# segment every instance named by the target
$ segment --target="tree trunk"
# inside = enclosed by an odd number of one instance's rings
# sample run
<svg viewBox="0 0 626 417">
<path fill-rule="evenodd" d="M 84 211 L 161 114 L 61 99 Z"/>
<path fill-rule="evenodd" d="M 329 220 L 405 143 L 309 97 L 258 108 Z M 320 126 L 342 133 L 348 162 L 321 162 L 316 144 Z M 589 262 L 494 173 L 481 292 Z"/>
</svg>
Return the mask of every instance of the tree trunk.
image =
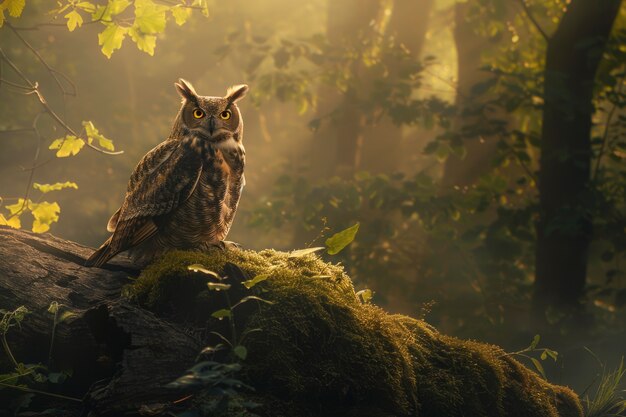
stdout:
<svg viewBox="0 0 626 417">
<path fill-rule="evenodd" d="M 320 88 L 318 109 L 319 117 L 324 117 L 335 110 L 337 112 L 329 123 L 326 118 L 319 131 L 315 133 L 311 143 L 311 154 L 315 173 L 326 172 L 330 176 L 335 175 L 350 176 L 359 164 L 362 139 L 362 129 L 363 123 L 360 112 L 356 105 L 355 92 L 350 90 L 343 94 L 335 87 L 325 86 Z M 363 38 L 370 35 L 372 31 L 371 22 L 375 21 L 381 7 L 381 0 L 343 0 L 343 1 L 328 1 L 328 19 L 326 33 L 330 44 L 336 47 L 354 48 L 359 49 L 363 47 L 360 43 Z M 358 76 L 362 63 L 355 62 L 351 69 L 352 76 Z"/>
<path fill-rule="evenodd" d="M 415 138 L 411 139 L 403 137 L 403 127 L 393 124 L 389 117 L 383 117 L 380 121 L 363 129 L 361 168 L 367 171 L 389 173 L 402 170 L 409 160 L 411 155 L 415 155 L 418 151 Z M 428 29 L 434 0 L 394 0 L 392 13 L 385 36 L 394 38 L 395 42 L 402 45 L 409 51 L 412 58 L 416 61 L 420 58 Z M 395 61 L 387 65 L 388 74 L 386 78 L 393 81 L 400 77 L 406 77 L 406 62 Z M 368 84 L 372 84 L 375 80 L 370 80 Z"/>
<path fill-rule="evenodd" d="M 585 288 L 588 249 L 592 236 L 592 220 L 587 209 L 591 195 L 589 188 L 590 168 L 592 153 L 590 136 L 592 127 L 594 78 L 612 27 L 620 6 L 621 0 L 602 0 L 595 2 L 584 0 L 573 0 L 569 5 L 554 35 L 549 39 L 546 58 L 544 90 L 544 101 L 539 182 L 540 217 L 537 224 L 536 273 L 534 292 L 534 312 L 537 323 L 546 323 L 546 315 L 553 311 L 562 314 L 573 314 L 580 311 Z"/>
<path fill-rule="evenodd" d="M 465 155 L 461 157 L 454 154 L 449 155 L 445 162 L 442 180 L 443 186 L 466 186 L 472 184 L 478 177 L 486 172 L 495 153 L 499 135 L 486 133 L 469 135 L 468 131 L 478 131 L 488 129 L 485 125 L 484 116 L 480 117 L 474 110 L 484 105 L 485 97 L 472 97 L 472 88 L 479 83 L 486 82 L 495 75 L 481 69 L 484 64 L 482 60 L 482 54 L 483 50 L 497 46 L 489 43 L 488 39 L 476 33 L 475 25 L 467 20 L 467 15 L 471 3 L 456 3 L 454 14 L 454 37 L 457 53 L 458 79 L 455 103 L 458 109 L 458 114 L 454 123 L 454 130 L 462 138 L 465 149 Z M 488 116 L 491 120 L 507 118 L 504 112 Z"/>
</svg>

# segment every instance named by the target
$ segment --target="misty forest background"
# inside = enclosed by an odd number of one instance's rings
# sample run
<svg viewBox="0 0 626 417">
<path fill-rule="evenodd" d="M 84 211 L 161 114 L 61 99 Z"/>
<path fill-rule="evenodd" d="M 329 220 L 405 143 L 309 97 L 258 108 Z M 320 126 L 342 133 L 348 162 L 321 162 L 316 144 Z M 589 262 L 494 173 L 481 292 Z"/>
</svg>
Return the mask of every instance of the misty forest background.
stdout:
<svg viewBox="0 0 626 417">
<path fill-rule="evenodd" d="M 390 311 L 424 318 L 445 334 L 497 343 L 510 351 L 518 351 L 540 333 L 541 343 L 559 351 L 559 361 L 543 361 L 550 381 L 572 384 L 581 393 L 601 370 L 597 360 L 615 367 L 626 351 L 626 224 L 625 220 L 626 150 L 626 2 L 615 0 L 321 0 L 291 1 L 121 0 L 82 1 L 5 0 L 0 3 L 0 223 L 52 234 L 95 247 L 107 238 L 106 222 L 122 201 L 128 177 L 141 156 L 166 138 L 181 101 L 172 85 L 180 76 L 190 81 L 201 95 L 223 95 L 230 85 L 247 82 L 252 91 L 240 105 L 244 117 L 247 185 L 229 238 L 249 249 L 274 248 L 288 250 L 320 245 L 334 233 L 360 222 L 356 241 L 331 260 L 344 264 L 358 289 L 371 288 L 374 302 Z"/>
</svg>

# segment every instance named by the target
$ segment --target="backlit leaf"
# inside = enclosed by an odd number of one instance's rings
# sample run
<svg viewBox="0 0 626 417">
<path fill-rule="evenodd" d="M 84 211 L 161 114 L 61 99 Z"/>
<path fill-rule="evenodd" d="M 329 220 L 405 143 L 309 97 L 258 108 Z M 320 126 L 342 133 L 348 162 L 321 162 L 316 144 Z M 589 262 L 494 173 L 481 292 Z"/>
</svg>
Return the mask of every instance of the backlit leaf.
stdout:
<svg viewBox="0 0 626 417">
<path fill-rule="evenodd" d="M 96 8 L 96 7 L 93 3 L 84 1 L 76 4 L 75 7 L 83 10 L 89 13 L 91 13 L 95 12 Z"/>
<path fill-rule="evenodd" d="M 70 32 L 74 31 L 77 27 L 81 27 L 83 23 L 83 19 L 81 15 L 75 10 L 74 10 L 64 16 L 67 20 L 67 26 Z"/>
<path fill-rule="evenodd" d="M 68 135 L 64 138 L 56 139 L 49 147 L 49 149 L 57 149 L 56 156 L 60 158 L 64 157 L 73 156 L 80 152 L 83 147 L 85 143 L 83 140 L 72 135 Z"/>
<path fill-rule="evenodd" d="M 201 272 L 201 273 L 209 275 L 217 279 L 221 279 L 219 275 L 213 271 L 207 269 L 204 265 L 198 264 L 192 264 L 187 267 L 188 270 L 195 272 Z"/>
<path fill-rule="evenodd" d="M 268 274 L 260 274 L 249 280 L 243 281 L 242 284 L 248 289 L 252 288 L 253 287 L 259 283 L 268 279 L 270 275 Z"/>
<path fill-rule="evenodd" d="M 93 20 L 111 21 L 112 17 L 121 13 L 132 3 L 128 0 L 109 0 L 108 4 L 96 6 L 94 13 L 92 15 Z"/>
<path fill-rule="evenodd" d="M 305 256 L 316 252 L 325 249 L 324 247 L 315 247 L 313 248 L 309 248 L 297 250 L 291 252 L 290 251 L 289 258 L 293 258 Z"/>
<path fill-rule="evenodd" d="M 367 303 L 371 301 L 373 297 L 373 291 L 370 289 L 365 289 L 357 292 L 356 295 L 358 297 L 362 300 L 363 303 Z"/>
<path fill-rule="evenodd" d="M 120 49 L 122 45 L 124 39 L 129 29 L 122 27 L 115 24 L 108 24 L 102 32 L 98 34 L 99 43 L 102 47 L 101 49 L 103 54 L 108 58 L 110 58 L 114 50 Z"/>
<path fill-rule="evenodd" d="M 77 183 L 72 182 L 68 181 L 63 183 L 58 182 L 53 184 L 44 184 L 34 183 L 32 188 L 39 190 L 43 193 L 47 193 L 51 191 L 55 191 L 60 190 L 67 188 L 71 188 L 78 189 Z"/>
<path fill-rule="evenodd" d="M 157 4 L 152 0 L 135 0 L 135 20 L 133 26 L 144 34 L 154 34 L 163 32 L 166 26 L 166 12 L 169 8 L 166 6 Z"/>
<path fill-rule="evenodd" d="M 4 0 L 1 5 L 2 8 L 7 9 L 11 17 L 20 17 L 25 6 L 25 0 Z"/>
<path fill-rule="evenodd" d="M 48 231 L 52 223 L 58 221 L 60 211 L 60 207 L 56 202 L 52 203 L 46 202 L 45 201 L 40 203 L 29 203 L 29 208 L 34 218 L 32 229 L 33 232 L 38 233 L 42 233 Z"/>
<path fill-rule="evenodd" d="M 351 243 L 354 239 L 359 229 L 360 223 L 356 223 L 356 224 L 342 231 L 335 234 L 326 240 L 327 254 L 333 255 L 338 253 Z"/>
<path fill-rule="evenodd" d="M 129 34 L 131 38 L 136 44 L 138 49 L 149 54 L 150 56 L 154 55 L 156 44 L 156 35 L 149 35 L 145 34 L 138 29 L 134 26 L 129 29 Z"/>
<path fill-rule="evenodd" d="M 115 149 L 112 140 L 108 139 L 104 135 L 100 134 L 91 121 L 83 121 L 82 123 L 86 133 L 89 143 L 92 143 L 93 140 L 97 141 L 99 146 L 104 149 L 110 151 L 114 151 Z"/>
<path fill-rule="evenodd" d="M 206 17 L 210 16 L 209 15 L 208 2 L 207 0 L 194 0 L 193 4 L 191 5 L 196 6 L 200 6 L 202 14 Z"/>
<path fill-rule="evenodd" d="M 177 5 L 173 7 L 170 10 L 175 20 L 176 24 L 180 26 L 184 24 L 191 15 L 192 11 L 191 9 L 182 5 Z"/>
<path fill-rule="evenodd" d="M 21 224 L 20 217 L 16 215 L 7 219 L 1 213 L 0 216 L 0 225 L 3 225 L 11 227 L 17 229 L 21 228 Z"/>
</svg>

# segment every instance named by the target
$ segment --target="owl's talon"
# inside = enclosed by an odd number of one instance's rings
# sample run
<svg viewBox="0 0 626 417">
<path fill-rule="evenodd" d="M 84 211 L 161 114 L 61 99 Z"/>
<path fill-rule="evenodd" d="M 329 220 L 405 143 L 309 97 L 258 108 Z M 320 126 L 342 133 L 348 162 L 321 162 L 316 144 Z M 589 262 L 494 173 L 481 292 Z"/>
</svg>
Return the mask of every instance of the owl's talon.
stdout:
<svg viewBox="0 0 626 417">
<path fill-rule="evenodd" d="M 214 243 L 210 244 L 210 245 L 223 251 L 231 250 L 234 249 L 241 249 L 242 247 L 241 245 L 235 242 L 229 241 L 223 241 L 225 240 Z"/>
</svg>

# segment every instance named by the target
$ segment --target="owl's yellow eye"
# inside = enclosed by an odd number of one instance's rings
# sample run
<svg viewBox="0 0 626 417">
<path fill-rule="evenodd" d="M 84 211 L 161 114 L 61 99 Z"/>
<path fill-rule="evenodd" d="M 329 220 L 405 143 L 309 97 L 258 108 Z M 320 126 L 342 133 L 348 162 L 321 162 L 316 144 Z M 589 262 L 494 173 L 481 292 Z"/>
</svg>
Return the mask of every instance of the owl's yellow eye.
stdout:
<svg viewBox="0 0 626 417">
<path fill-rule="evenodd" d="M 193 112 L 193 114 L 194 118 L 199 119 L 203 118 L 205 115 L 204 111 L 203 111 L 200 109 L 195 109 Z"/>
<path fill-rule="evenodd" d="M 220 118 L 224 120 L 226 120 L 230 119 L 232 114 L 230 110 L 226 110 L 220 113 Z"/>
</svg>

